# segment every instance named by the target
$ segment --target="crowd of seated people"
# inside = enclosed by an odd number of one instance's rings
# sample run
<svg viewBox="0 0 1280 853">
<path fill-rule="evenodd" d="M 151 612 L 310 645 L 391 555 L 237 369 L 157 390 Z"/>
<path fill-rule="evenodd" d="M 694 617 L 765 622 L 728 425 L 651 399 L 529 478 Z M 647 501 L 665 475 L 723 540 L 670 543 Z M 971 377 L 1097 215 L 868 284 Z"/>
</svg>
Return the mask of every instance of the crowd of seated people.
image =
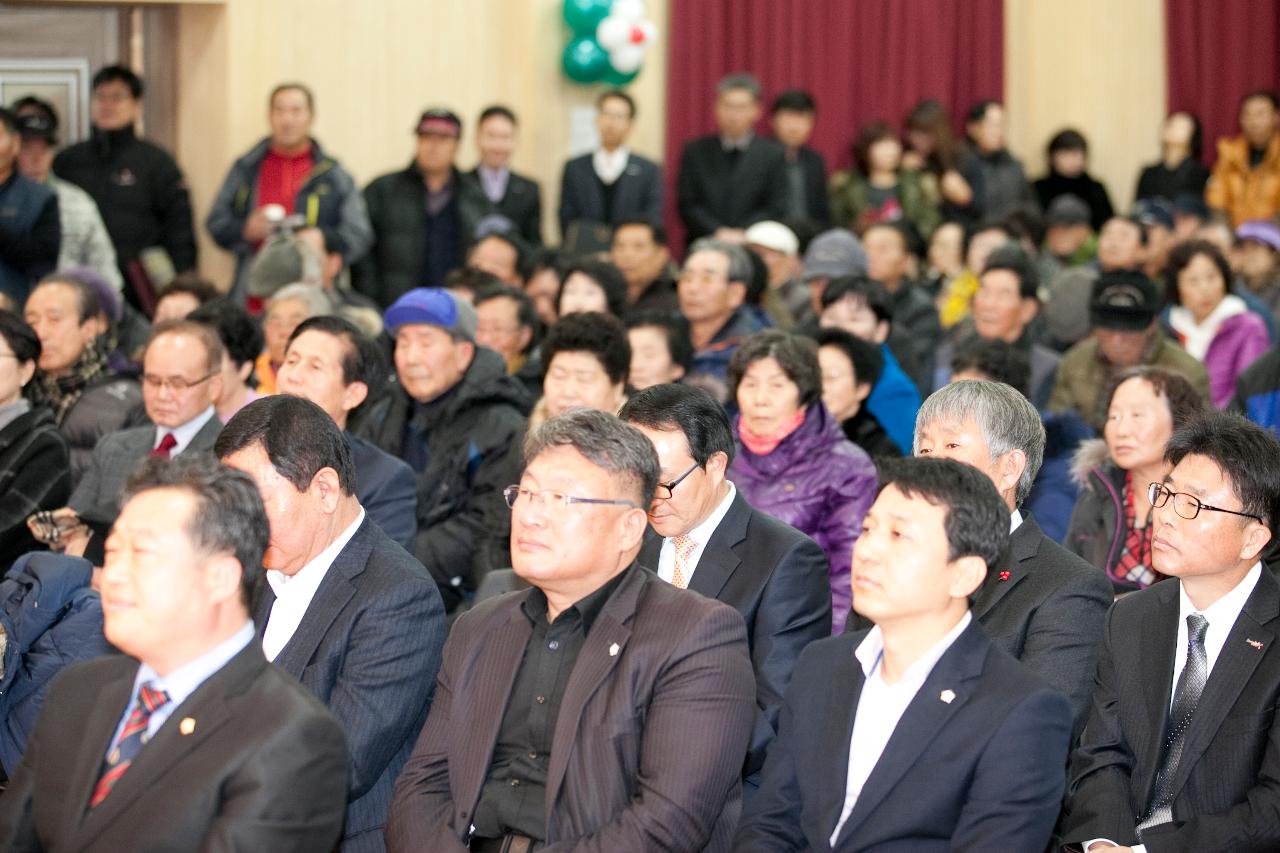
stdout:
<svg viewBox="0 0 1280 853">
<path fill-rule="evenodd" d="M 0 765 L 0 847 L 7 849 L 192 849 L 406 851 L 1174 850 L 1279 850 L 1280 596 L 1275 555 L 1280 495 L 1280 103 L 1266 90 L 1240 100 L 1240 136 L 1221 140 L 1210 163 L 1195 116 L 1170 114 L 1128 209 L 1089 170 L 1107 157 L 1072 127 L 1046 141 L 1046 174 L 1033 181 L 1007 143 L 1010 114 L 987 99 L 953 120 L 936 100 L 851 128 L 851 167 L 832 172 L 809 143 L 821 106 L 806 92 L 786 89 L 768 106 L 754 76 L 729 74 L 711 94 L 716 132 L 685 143 L 673 185 L 684 241 L 663 223 L 663 167 L 627 145 L 639 105 L 627 91 L 604 90 L 596 102 L 597 147 L 564 163 L 555 242 L 541 216 L 546 187 L 512 170 L 520 117 L 503 104 L 483 109 L 474 125 L 475 169 L 458 167 L 467 121 L 439 105 L 403 122 L 415 140 L 409 164 L 361 185 L 311 134 L 317 97 L 305 83 L 283 82 L 267 94 L 267 135 L 231 166 L 210 209 L 195 216 L 178 162 L 137 133 L 146 87 L 132 70 L 112 65 L 93 77 L 91 139 L 59 149 L 57 110 L 33 96 L 0 110 Z M 226 282 L 199 277 L 193 229 L 200 223 L 236 263 Z"/>
</svg>

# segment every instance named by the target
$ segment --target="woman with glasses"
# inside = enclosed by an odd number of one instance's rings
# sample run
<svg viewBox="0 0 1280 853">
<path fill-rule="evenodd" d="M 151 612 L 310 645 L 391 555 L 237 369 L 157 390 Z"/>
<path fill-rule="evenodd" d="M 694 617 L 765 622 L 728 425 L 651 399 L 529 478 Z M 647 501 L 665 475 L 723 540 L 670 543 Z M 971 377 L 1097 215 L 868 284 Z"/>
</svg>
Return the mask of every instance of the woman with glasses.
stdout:
<svg viewBox="0 0 1280 853">
<path fill-rule="evenodd" d="M 875 497 L 877 476 L 869 456 L 845 437 L 840 425 L 822 402 L 822 382 L 816 344 L 807 337 L 767 330 L 744 340 L 729 363 L 728 378 L 740 412 L 734 423 L 738 448 L 727 474 L 751 506 L 783 521 L 814 539 L 828 556 L 834 633 L 841 633 L 851 602 L 850 568 L 853 544 L 861 530 L 863 516 Z"/>
<path fill-rule="evenodd" d="M 1108 399 L 1104 438 L 1082 444 L 1073 462 L 1073 475 L 1082 488 L 1063 545 L 1106 572 L 1118 594 L 1140 589 L 1164 578 L 1151 567 L 1151 483 L 1162 483 L 1170 468 L 1165 459 L 1165 448 L 1173 432 L 1203 411 L 1206 404 L 1187 378 L 1178 373 L 1159 367 L 1141 366 L 1119 374 Z M 1175 511 L 1183 505 L 1175 501 Z"/>
</svg>

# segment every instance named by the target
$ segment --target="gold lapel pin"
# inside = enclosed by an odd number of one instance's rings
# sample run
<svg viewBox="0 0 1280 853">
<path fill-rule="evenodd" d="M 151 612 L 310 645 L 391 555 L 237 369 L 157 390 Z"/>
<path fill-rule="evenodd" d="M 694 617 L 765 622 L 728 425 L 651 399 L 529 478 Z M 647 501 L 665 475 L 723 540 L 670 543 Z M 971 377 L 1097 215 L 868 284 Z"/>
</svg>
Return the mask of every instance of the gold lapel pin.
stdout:
<svg viewBox="0 0 1280 853">
<path fill-rule="evenodd" d="M 619 643 L 614 642 L 609 648 L 609 654 L 611 657 L 615 656 L 619 653 L 620 649 Z"/>
<path fill-rule="evenodd" d="M 1247 639 L 1246 642 L 1251 646 L 1257 650 L 1262 650 L 1264 645 L 1262 641 L 1259 641 L 1251 639 Z"/>
<path fill-rule="evenodd" d="M 185 736 L 193 733 L 196 727 L 196 722 L 194 718 L 188 717 L 182 719 L 179 725 L 179 730 L 181 734 Z"/>
<path fill-rule="evenodd" d="M 947 704 L 951 704 L 956 697 L 955 692 L 950 689 L 945 689 L 940 694 L 940 700 Z"/>
</svg>

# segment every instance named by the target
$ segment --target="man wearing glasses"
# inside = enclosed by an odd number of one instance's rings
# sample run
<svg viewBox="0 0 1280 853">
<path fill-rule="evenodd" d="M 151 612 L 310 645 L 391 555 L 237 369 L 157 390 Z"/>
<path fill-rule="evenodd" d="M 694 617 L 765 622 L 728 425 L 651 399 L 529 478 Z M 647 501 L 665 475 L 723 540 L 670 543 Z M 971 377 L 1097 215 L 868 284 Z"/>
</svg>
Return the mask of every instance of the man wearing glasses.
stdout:
<svg viewBox="0 0 1280 853">
<path fill-rule="evenodd" d="M 210 453 L 222 426 L 213 406 L 221 394 L 223 345 L 212 327 L 181 319 L 156 325 L 143 359 L 142 393 L 144 406 L 151 425 L 121 430 L 104 436 L 95 447 L 89 466 L 69 499 L 67 507 L 53 512 L 54 520 L 62 530 L 67 552 L 83 554 L 93 532 L 103 535 L 119 514 L 121 494 L 129 476 L 141 461 L 151 455 L 167 459 L 183 454 Z M 97 557 L 97 548 L 85 556 Z"/>
<path fill-rule="evenodd" d="M 513 568 L 533 588 L 481 602 L 458 618 L 446 643 L 436 698 L 417 744 L 399 779 L 386 830 L 389 852 L 454 853 L 467 850 L 519 853 L 543 848 L 621 851 L 726 851 L 740 812 L 740 772 L 752 730 L 754 693 L 742 617 L 724 604 L 674 588 L 636 565 L 660 468 L 651 443 L 638 430 L 603 412 L 577 409 L 549 420 L 525 440 L 527 466 L 519 484 L 504 491 L 512 513 L 511 555 Z"/>
<path fill-rule="evenodd" d="M 1211 413 L 1179 429 L 1166 446 L 1166 458 L 1174 466 L 1163 482 L 1151 484 L 1153 568 L 1172 579 L 1120 598 L 1111 610 L 1103 635 L 1092 711 L 1080 745 L 1072 759 L 1062 838 L 1071 849 L 1121 851 L 1212 850 L 1265 851 L 1280 849 L 1280 789 L 1280 718 L 1280 584 L 1261 560 L 1280 508 L 1280 443 L 1270 433 L 1234 414 Z"/>
<path fill-rule="evenodd" d="M 812 539 L 782 522 L 752 508 L 724 475 L 736 449 L 727 415 L 705 391 L 680 384 L 656 385 L 631 397 L 619 416 L 637 428 L 655 445 L 663 481 L 658 484 L 649 512 L 650 528 L 638 558 L 641 565 L 655 570 L 663 580 L 728 604 L 740 612 L 745 620 L 756 683 L 756 723 L 743 771 L 745 797 L 750 798 L 758 786 L 760 769 L 776 732 L 783 696 L 800 653 L 810 642 L 831 635 L 832 607 L 826 555 Z"/>
</svg>

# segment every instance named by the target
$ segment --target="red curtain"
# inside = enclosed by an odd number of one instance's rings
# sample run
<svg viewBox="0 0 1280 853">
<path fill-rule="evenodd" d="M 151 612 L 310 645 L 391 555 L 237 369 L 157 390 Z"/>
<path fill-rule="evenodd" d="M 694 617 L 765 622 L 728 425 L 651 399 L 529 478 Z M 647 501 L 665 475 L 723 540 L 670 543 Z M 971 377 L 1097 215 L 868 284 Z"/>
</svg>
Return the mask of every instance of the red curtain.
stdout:
<svg viewBox="0 0 1280 853">
<path fill-rule="evenodd" d="M 1216 139 L 1239 134 L 1238 115 L 1239 99 L 1249 91 L 1262 88 L 1276 88 L 1280 80 L 1280 2 L 1271 0 L 1166 0 L 1168 111 L 1188 111 L 1197 115 L 1202 122 L 1204 143 L 1203 160 L 1210 164 L 1216 157 Z"/>
<path fill-rule="evenodd" d="M 690 138 L 715 131 L 712 109 L 716 82 L 726 73 L 743 71 L 755 74 L 763 84 L 766 106 L 782 90 L 797 87 L 809 90 L 818 102 L 818 121 L 811 145 L 825 155 L 830 170 L 849 165 L 851 144 L 861 124 L 882 119 L 900 127 L 907 112 L 920 98 L 935 97 L 948 108 L 958 128 L 965 110 L 977 99 L 1003 97 L 1003 0 L 672 0 L 668 28 L 669 65 L 666 154 L 668 194 L 667 221 L 675 239 L 682 233 L 675 212 L 674 186 L 681 148 Z M 767 121 L 762 121 L 760 131 L 767 134 Z"/>
</svg>

